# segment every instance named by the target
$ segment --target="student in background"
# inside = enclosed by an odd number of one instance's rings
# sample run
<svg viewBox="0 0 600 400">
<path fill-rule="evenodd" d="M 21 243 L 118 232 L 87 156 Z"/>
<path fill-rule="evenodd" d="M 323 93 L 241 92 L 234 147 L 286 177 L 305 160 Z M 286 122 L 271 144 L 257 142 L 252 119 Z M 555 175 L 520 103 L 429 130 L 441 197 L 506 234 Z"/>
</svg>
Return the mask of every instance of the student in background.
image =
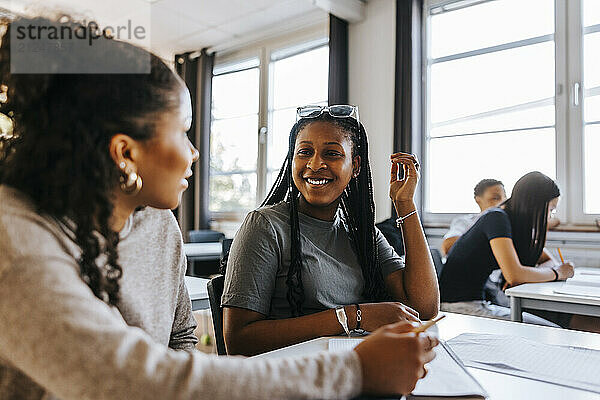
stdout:
<svg viewBox="0 0 600 400">
<path fill-rule="evenodd" d="M 17 43 L 11 43 L 10 23 L 3 21 L 0 49 L 0 87 L 8 96 L 0 111 L 14 117 L 14 136 L 0 138 L 0 387 L 0 399 L 203 399 L 350 398 L 362 393 L 378 394 L 409 393 L 426 372 L 423 364 L 432 360 L 437 339 L 426 334 L 412 334 L 413 324 L 403 323 L 384 327 L 351 351 L 281 359 L 244 359 L 211 356 L 193 351 L 195 326 L 184 278 L 186 264 L 181 234 L 170 209 L 177 207 L 198 154 L 186 135 L 193 115 L 189 92 L 182 81 L 157 57 L 139 48 L 115 40 L 95 41 L 86 61 L 100 66 L 117 61 L 150 68 L 147 73 L 97 74 L 60 74 L 61 70 L 33 75 L 11 73 L 11 50 L 17 52 Z M 95 33 L 96 27 L 37 18 L 11 22 L 61 33 L 64 28 Z M 67 48 L 42 54 L 48 67 L 81 61 L 81 55 Z"/>
<path fill-rule="evenodd" d="M 475 222 L 481 215 L 482 212 L 492 207 L 495 207 L 507 199 L 503 183 L 501 181 L 493 179 L 483 179 L 474 187 L 474 199 L 480 209 L 480 214 L 469 214 L 458 217 L 452 220 L 449 230 L 444 236 L 441 248 L 443 254 L 448 254 L 451 248 L 461 235 L 465 233 Z"/>
<path fill-rule="evenodd" d="M 536 267 L 540 262 L 546 261 L 542 256 L 546 238 L 548 219 L 557 205 L 560 193 L 559 189 L 553 180 L 539 172 L 531 172 L 520 178 L 514 186 L 511 197 L 500 206 L 487 209 L 470 229 L 455 243 L 448 257 L 440 278 L 441 308 L 445 311 L 507 319 L 510 317 L 510 308 L 487 303 L 483 298 L 483 290 L 486 279 L 492 270 L 500 268 L 509 286 L 514 286 L 524 283 L 563 280 L 573 276 L 573 265 L 569 263 Z M 533 309 L 531 312 L 551 320 L 561 326 L 592 330 L 599 320 L 590 317 L 574 316 L 562 313 L 540 312 Z M 540 324 L 548 324 L 548 322 L 536 315 L 524 313 L 523 321 Z"/>
<path fill-rule="evenodd" d="M 404 217 L 402 227 L 406 251 L 406 265 L 374 225 L 374 206 L 366 131 L 358 121 L 358 109 L 354 106 L 308 106 L 298 108 L 298 120 L 290 132 L 288 153 L 277 179 L 262 206 L 248 215 L 233 242 L 227 265 L 222 303 L 224 307 L 224 333 L 228 353 L 254 354 L 321 336 L 342 334 L 356 328 L 372 331 L 385 324 L 405 319 L 417 321 L 434 317 L 439 308 L 437 277 L 413 199 L 419 176 L 417 159 L 412 155 L 399 152 L 391 156 L 390 196 L 394 203 L 398 215 Z M 347 328 L 335 317 L 341 315 L 348 320 Z"/>
</svg>

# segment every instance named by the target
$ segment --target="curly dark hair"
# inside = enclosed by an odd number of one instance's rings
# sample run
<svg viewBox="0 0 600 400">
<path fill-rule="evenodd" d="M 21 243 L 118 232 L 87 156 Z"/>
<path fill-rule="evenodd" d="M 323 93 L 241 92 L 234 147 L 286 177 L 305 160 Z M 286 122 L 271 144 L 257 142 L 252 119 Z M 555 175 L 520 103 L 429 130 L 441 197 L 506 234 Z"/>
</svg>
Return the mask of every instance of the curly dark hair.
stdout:
<svg viewBox="0 0 600 400">
<path fill-rule="evenodd" d="M 504 184 L 500 181 L 495 179 L 487 178 L 488 179 L 483 179 L 477 183 L 475 187 L 474 188 L 474 197 L 481 196 L 482 196 L 486 189 L 487 189 L 491 187 L 499 185 L 503 187 L 504 189 Z"/>
<path fill-rule="evenodd" d="M 116 133 L 123 133 L 136 140 L 147 140 L 153 137 L 155 131 L 154 122 L 156 114 L 178 107 L 181 84 L 178 78 L 160 58 L 136 46 L 110 39 L 94 53 L 91 62 L 104 62 L 110 56 L 135 63 L 150 62 L 149 73 L 112 74 L 12 74 L 10 26 L 15 23 L 84 29 L 88 27 L 64 17 L 60 21 L 41 18 L 0 21 L 6 29 L 0 45 L 0 85 L 8 88 L 7 101 L 0 105 L 0 111 L 13 119 L 13 136 L 0 138 L 0 183 L 16 188 L 31 198 L 39 213 L 61 221 L 70 220 L 73 224 L 76 244 L 81 248 L 81 254 L 78 260 L 81 276 L 97 297 L 110 304 L 117 304 L 119 297 L 119 279 L 123 273 L 118 261 L 117 246 L 120 238 L 109 223 L 114 207 L 112 194 L 118 184 L 120 171 L 108 152 L 110 140 Z M 52 57 L 60 57 L 63 64 L 67 56 L 78 62 L 75 52 L 63 51 L 45 54 L 45 62 L 53 63 Z"/>
<path fill-rule="evenodd" d="M 278 175 L 268 195 L 260 207 L 276 204 L 286 200 L 290 205 L 289 209 L 291 236 L 291 263 L 287 275 L 286 284 L 288 288 L 287 297 L 293 316 L 302 315 L 302 306 L 305 299 L 302 278 L 302 256 L 298 210 L 299 191 L 293 181 L 292 168 L 296 138 L 299 132 L 312 122 L 325 121 L 339 127 L 352 143 L 352 157 L 361 156 L 360 173 L 356 178 L 352 178 L 342 194 L 340 206 L 344 216 L 347 230 L 357 256 L 365 283 L 363 294 L 370 301 L 381 301 L 389 298 L 385 286 L 383 274 L 378 259 L 375 232 L 375 206 L 373 198 L 373 189 L 370 165 L 368 155 L 368 142 L 364 127 L 351 117 L 343 118 L 332 117 L 326 111 L 316 118 L 302 118 L 292 127 L 289 137 L 288 152 Z M 227 260 L 220 265 L 224 274 Z"/>
</svg>

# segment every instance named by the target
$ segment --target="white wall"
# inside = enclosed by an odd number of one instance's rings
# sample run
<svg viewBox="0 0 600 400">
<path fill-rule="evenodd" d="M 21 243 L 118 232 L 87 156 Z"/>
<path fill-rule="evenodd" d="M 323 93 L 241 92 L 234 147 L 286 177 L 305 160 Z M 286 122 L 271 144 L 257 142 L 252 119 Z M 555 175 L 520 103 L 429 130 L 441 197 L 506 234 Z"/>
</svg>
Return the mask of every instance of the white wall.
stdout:
<svg viewBox="0 0 600 400">
<path fill-rule="evenodd" d="M 368 133 L 376 210 L 376 222 L 390 217 L 389 184 L 390 164 L 389 157 L 393 148 L 394 96 L 395 40 L 395 17 L 396 9 L 394 0 L 370 0 L 366 6 L 366 18 L 361 22 L 349 25 L 349 103 L 358 105 L 360 118 Z"/>
</svg>

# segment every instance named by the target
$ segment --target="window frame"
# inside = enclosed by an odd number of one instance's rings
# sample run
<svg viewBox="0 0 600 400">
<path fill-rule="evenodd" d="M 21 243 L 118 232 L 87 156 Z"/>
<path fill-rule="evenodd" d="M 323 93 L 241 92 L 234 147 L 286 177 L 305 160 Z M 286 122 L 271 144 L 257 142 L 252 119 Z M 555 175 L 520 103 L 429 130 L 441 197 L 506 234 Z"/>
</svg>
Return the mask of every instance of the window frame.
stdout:
<svg viewBox="0 0 600 400">
<path fill-rule="evenodd" d="M 230 67 L 254 58 L 259 59 L 259 97 L 258 126 L 256 127 L 258 147 L 256 175 L 257 173 L 256 203 L 254 207 L 258 207 L 270 189 L 266 187 L 268 170 L 267 160 L 268 144 L 268 136 L 272 125 L 271 116 L 273 93 L 271 62 L 303 53 L 327 45 L 329 41 L 329 26 L 326 20 L 309 27 L 272 38 L 256 42 L 251 45 L 218 52 L 215 57 L 214 69 Z M 230 212 L 215 212 L 209 210 L 209 219 L 216 222 L 225 221 L 241 221 L 248 211 Z M 277 59 L 272 59 L 274 54 Z M 236 69 L 229 72 L 237 72 Z"/>
<path fill-rule="evenodd" d="M 583 59 L 582 0 L 564 1 L 554 0 L 555 18 L 555 31 L 553 35 L 555 46 L 555 136 L 556 150 L 555 159 L 557 183 L 562 190 L 561 199 L 558 206 L 557 215 L 564 225 L 593 225 L 600 214 L 584 214 L 584 145 L 583 96 L 580 95 L 578 106 L 574 104 L 573 89 L 576 83 L 583 87 Z M 430 41 L 430 12 L 432 8 L 447 6 L 457 9 L 488 2 L 492 0 L 424 0 L 422 18 L 422 73 L 424 78 L 422 89 L 422 112 L 421 157 L 425 166 L 429 165 L 429 153 L 428 137 L 431 127 L 429 119 L 430 111 L 430 69 L 428 63 L 428 45 Z M 422 199 L 422 216 L 424 223 L 432 226 L 449 224 L 453 219 L 465 213 L 433 213 L 426 210 L 425 206 L 430 195 L 428 175 L 424 173 L 421 189 Z"/>
</svg>

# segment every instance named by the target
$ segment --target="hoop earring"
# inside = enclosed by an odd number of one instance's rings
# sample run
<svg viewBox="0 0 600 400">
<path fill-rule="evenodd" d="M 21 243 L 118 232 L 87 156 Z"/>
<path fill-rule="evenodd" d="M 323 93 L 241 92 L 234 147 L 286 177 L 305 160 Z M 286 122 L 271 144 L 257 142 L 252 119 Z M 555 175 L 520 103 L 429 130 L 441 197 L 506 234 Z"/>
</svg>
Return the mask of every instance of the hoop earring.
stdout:
<svg viewBox="0 0 600 400">
<path fill-rule="evenodd" d="M 141 189 L 143 185 L 142 178 L 135 172 L 130 169 L 124 170 L 122 168 L 123 175 L 119 177 L 120 183 L 120 188 L 125 194 L 133 196 L 137 194 Z"/>
</svg>

